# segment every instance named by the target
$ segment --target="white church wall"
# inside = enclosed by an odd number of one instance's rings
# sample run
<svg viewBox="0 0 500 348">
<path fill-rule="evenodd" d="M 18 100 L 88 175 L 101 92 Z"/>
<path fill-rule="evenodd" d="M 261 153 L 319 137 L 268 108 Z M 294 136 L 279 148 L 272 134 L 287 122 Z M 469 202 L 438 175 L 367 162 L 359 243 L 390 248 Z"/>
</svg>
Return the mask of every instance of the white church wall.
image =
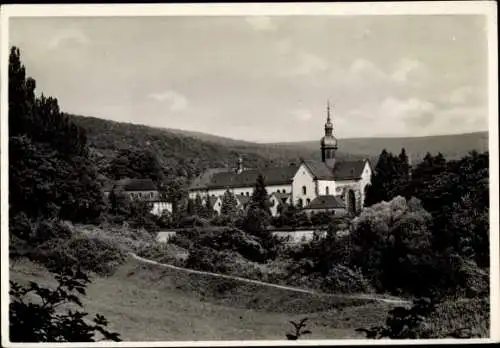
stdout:
<svg viewBox="0 0 500 348">
<path fill-rule="evenodd" d="M 365 194 L 365 192 L 366 186 L 371 184 L 371 180 L 372 172 L 371 168 L 368 162 L 366 162 L 365 167 L 361 176 L 361 178 L 359 183 L 360 187 L 361 199 L 361 206 L 364 206 Z"/>
<path fill-rule="evenodd" d="M 318 187 L 318 195 L 335 195 L 336 184 L 335 181 L 329 180 L 319 180 L 317 181 Z M 328 194 L 327 191 L 327 187 L 328 189 Z"/>
<path fill-rule="evenodd" d="M 294 177 L 292 187 L 292 194 L 293 204 L 298 206 L 300 198 L 302 201 L 304 206 L 307 205 L 307 200 L 312 201 L 316 196 L 316 186 L 314 178 L 312 174 L 306 166 L 303 163 L 299 168 Z M 306 191 L 304 195 L 303 191 L 303 187 L 305 187 Z"/>
</svg>

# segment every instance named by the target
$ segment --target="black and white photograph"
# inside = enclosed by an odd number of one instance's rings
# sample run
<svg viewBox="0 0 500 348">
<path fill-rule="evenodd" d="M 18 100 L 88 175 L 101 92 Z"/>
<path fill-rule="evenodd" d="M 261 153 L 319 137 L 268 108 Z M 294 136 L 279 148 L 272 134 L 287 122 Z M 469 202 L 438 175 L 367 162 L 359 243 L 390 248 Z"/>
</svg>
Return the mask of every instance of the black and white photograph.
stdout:
<svg viewBox="0 0 500 348">
<path fill-rule="evenodd" d="M 386 344 L 496 342 L 498 338 L 499 243 L 498 210 L 498 58 L 496 3 L 492 1 L 446 2 L 237 4 L 7 5 L 1 7 L 1 150 L 2 346 L 27 347 L 42 343 L 133 345 L 287 345 Z"/>
</svg>

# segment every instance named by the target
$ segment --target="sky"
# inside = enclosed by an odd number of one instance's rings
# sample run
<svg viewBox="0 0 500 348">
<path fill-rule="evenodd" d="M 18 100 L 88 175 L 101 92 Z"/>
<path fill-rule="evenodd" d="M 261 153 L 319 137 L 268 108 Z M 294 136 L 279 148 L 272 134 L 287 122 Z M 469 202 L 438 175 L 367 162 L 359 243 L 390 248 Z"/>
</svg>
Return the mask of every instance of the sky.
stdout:
<svg viewBox="0 0 500 348">
<path fill-rule="evenodd" d="M 487 42 L 486 17 L 477 15 L 442 15 L 330 16 L 246 16 L 94 17 L 10 18 L 8 44 L 18 46 L 28 74 L 37 81 L 37 93 L 56 97 L 63 112 L 160 127 L 198 131 L 243 140 L 261 142 L 287 142 L 319 139 L 323 134 L 327 100 L 331 102 L 334 133 L 339 138 L 395 136 L 419 136 L 462 133 L 488 130 Z"/>
</svg>

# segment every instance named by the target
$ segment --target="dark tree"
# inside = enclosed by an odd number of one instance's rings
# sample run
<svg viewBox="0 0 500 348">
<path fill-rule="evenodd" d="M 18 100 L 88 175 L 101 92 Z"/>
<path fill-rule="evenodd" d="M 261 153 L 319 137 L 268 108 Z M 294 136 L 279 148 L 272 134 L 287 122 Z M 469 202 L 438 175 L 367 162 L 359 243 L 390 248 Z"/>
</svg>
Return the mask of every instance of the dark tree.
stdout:
<svg viewBox="0 0 500 348">
<path fill-rule="evenodd" d="M 236 199 L 231 191 L 227 190 L 226 191 L 223 196 L 222 203 L 221 211 L 221 215 L 232 216 L 230 217 L 235 217 L 237 213 L 237 203 Z"/>
<path fill-rule="evenodd" d="M 252 201 L 251 206 L 255 207 L 264 211 L 270 215 L 270 202 L 268 194 L 266 188 L 264 177 L 260 174 L 259 174 L 256 180 L 255 188 L 252 195 Z"/>
<path fill-rule="evenodd" d="M 111 162 L 108 171 L 109 176 L 116 180 L 124 178 L 151 179 L 157 183 L 161 182 L 164 178 L 164 174 L 158 158 L 153 152 L 147 149 L 146 150 L 132 149 L 125 149 L 120 151 L 117 155 Z"/>
<path fill-rule="evenodd" d="M 97 220 L 104 208 L 103 198 L 97 178 L 97 172 L 90 158 L 86 142 L 86 132 L 71 121 L 66 114 L 61 113 L 56 99 L 43 96 L 36 98 L 34 94 L 35 81 L 25 76 L 25 68 L 21 63 L 19 50 L 12 47 L 9 64 L 9 185 L 10 214 L 24 212 L 31 218 L 56 217 L 73 221 L 91 222 Z"/>
</svg>

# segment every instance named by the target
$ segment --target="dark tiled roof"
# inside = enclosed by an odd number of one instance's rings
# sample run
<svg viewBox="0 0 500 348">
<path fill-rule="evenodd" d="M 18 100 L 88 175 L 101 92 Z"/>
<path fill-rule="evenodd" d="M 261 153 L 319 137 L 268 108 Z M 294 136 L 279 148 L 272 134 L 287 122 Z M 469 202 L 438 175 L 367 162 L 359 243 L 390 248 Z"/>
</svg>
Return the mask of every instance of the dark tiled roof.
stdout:
<svg viewBox="0 0 500 348">
<path fill-rule="evenodd" d="M 259 174 L 263 175 L 266 185 L 274 185 L 287 184 L 291 183 L 298 168 L 297 165 L 290 166 L 266 168 L 260 169 L 262 170 L 254 169 L 246 170 L 240 173 L 230 172 L 223 172 L 214 174 L 209 182 L 206 186 L 207 188 L 212 189 L 231 187 L 253 187 Z"/>
<path fill-rule="evenodd" d="M 222 168 L 210 169 L 206 171 L 194 180 L 190 187 L 191 190 L 202 189 L 218 189 L 244 187 L 250 187 L 254 186 L 259 173 L 263 174 L 266 185 L 282 185 L 290 184 L 300 165 L 293 164 L 288 166 L 245 170 L 239 174 L 229 169 Z M 364 168 L 366 160 L 350 160 L 337 162 L 333 172 L 321 161 L 307 160 L 303 162 L 317 180 L 352 180 L 360 178 Z"/>
<path fill-rule="evenodd" d="M 151 179 L 122 179 L 107 185 L 104 189 L 104 191 L 108 192 L 114 189 L 118 190 L 129 191 L 156 191 L 157 187 Z"/>
<path fill-rule="evenodd" d="M 304 163 L 311 172 L 316 179 L 321 180 L 354 180 L 360 178 L 364 168 L 366 160 L 351 160 L 337 161 L 334 168 L 333 173 L 323 162 L 319 161 L 306 160 Z"/>
<path fill-rule="evenodd" d="M 331 180 L 333 179 L 333 175 L 331 169 L 329 169 L 322 161 L 305 160 L 304 163 L 306 166 L 311 172 L 315 179 L 322 180 Z"/>
<path fill-rule="evenodd" d="M 366 160 L 347 160 L 345 161 L 340 161 L 335 165 L 334 170 L 334 178 L 338 180 L 348 180 L 359 179 L 363 172 L 365 166 Z"/>
<path fill-rule="evenodd" d="M 229 172 L 229 169 L 225 168 L 210 168 L 212 169 L 208 169 L 199 176 L 193 180 L 193 181 L 190 186 L 191 191 L 192 190 L 199 189 L 205 189 L 210 182 L 211 182 L 212 178 L 215 174 L 220 173 Z"/>
<path fill-rule="evenodd" d="M 327 195 L 322 195 L 324 196 L 319 196 L 312 200 L 310 204 L 303 209 L 333 209 L 346 208 L 345 204 L 339 197 L 335 196 Z"/>
</svg>

